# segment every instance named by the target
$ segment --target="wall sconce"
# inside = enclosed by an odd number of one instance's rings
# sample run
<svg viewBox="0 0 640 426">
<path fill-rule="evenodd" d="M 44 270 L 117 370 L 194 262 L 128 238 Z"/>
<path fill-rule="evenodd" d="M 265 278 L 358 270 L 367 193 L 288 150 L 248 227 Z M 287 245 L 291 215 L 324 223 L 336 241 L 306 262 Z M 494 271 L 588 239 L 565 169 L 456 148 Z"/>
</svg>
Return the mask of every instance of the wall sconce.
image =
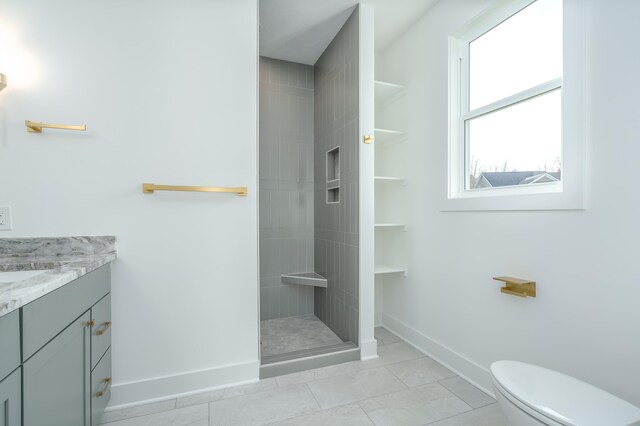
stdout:
<svg viewBox="0 0 640 426">
<path fill-rule="evenodd" d="M 4 89 L 7 85 L 7 82 L 6 77 L 4 74 L 0 73 L 0 91 Z"/>
</svg>

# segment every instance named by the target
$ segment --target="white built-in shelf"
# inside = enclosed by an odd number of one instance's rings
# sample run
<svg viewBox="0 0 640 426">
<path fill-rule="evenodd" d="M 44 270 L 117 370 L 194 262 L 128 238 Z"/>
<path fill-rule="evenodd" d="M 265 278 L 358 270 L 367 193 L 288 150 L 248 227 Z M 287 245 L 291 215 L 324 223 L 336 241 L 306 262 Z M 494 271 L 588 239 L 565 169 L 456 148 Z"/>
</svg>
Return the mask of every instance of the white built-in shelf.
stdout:
<svg viewBox="0 0 640 426">
<path fill-rule="evenodd" d="M 375 81 L 375 100 L 376 104 L 383 107 L 403 96 L 406 92 L 404 86 L 396 84 L 380 81 Z"/>
<path fill-rule="evenodd" d="M 388 274 L 402 274 L 406 275 L 407 272 L 406 269 L 384 265 L 376 265 L 375 268 L 375 274 L 377 275 Z"/>
<path fill-rule="evenodd" d="M 407 225 L 399 223 L 375 223 L 374 227 L 378 229 L 391 228 L 403 228 Z"/>
<path fill-rule="evenodd" d="M 375 136 L 375 142 L 379 144 L 388 144 L 396 142 L 400 142 L 406 138 L 406 134 L 404 132 L 395 130 L 388 129 L 374 128 Z"/>
<path fill-rule="evenodd" d="M 383 176 L 375 176 L 374 179 L 376 184 L 398 183 L 402 184 L 406 183 L 406 178 L 397 177 Z"/>
</svg>

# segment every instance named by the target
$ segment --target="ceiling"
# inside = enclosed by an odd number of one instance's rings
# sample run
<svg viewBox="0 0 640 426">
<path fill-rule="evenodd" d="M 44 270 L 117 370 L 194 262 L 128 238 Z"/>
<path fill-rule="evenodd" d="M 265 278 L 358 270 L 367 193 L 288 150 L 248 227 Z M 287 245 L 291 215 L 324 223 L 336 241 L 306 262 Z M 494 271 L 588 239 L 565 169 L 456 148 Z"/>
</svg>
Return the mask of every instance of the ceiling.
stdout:
<svg viewBox="0 0 640 426">
<path fill-rule="evenodd" d="M 313 65 L 335 36 L 358 3 L 358 0 L 260 0 L 260 55 L 295 62 Z M 375 36 L 376 50 L 384 51 L 408 28 L 420 18 L 437 0 L 362 0 L 363 3 L 372 5 L 375 9 Z"/>
</svg>

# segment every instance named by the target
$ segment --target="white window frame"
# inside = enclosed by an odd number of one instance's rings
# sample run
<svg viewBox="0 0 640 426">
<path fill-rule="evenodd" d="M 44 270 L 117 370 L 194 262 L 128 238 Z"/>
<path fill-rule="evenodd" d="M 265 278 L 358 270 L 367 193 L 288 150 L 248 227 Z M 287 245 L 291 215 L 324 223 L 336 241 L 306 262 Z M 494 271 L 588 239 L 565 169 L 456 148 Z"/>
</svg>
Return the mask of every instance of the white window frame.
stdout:
<svg viewBox="0 0 640 426">
<path fill-rule="evenodd" d="M 584 100 L 586 85 L 585 67 L 586 29 L 584 7 L 584 0 L 563 0 L 563 78 L 550 81 L 469 112 L 468 108 L 469 56 L 469 43 L 534 2 L 536 0 L 500 0 L 449 37 L 449 136 L 447 190 L 441 207 L 443 211 L 484 210 L 574 210 L 584 209 L 585 173 L 585 154 L 584 150 L 586 106 Z M 468 190 L 465 186 L 467 175 L 468 153 L 465 140 L 465 121 L 558 89 L 562 89 L 562 180 L 557 182 L 497 188 Z"/>
</svg>

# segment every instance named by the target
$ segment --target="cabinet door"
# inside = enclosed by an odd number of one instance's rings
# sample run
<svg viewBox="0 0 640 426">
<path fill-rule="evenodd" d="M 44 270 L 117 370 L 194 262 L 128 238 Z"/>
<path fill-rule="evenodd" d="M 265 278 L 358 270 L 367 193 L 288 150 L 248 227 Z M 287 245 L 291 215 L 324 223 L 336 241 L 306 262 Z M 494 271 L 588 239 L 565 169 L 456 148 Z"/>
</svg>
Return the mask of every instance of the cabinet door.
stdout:
<svg viewBox="0 0 640 426">
<path fill-rule="evenodd" d="M 19 311 L 17 310 L 0 317 L 0 382 L 20 365 L 20 334 Z"/>
<path fill-rule="evenodd" d="M 10 375 L 0 382 L 0 426 L 21 426 L 21 380 L 20 376 L 21 370 L 19 367 Z"/>
<path fill-rule="evenodd" d="M 90 330 L 89 326 L 90 314 L 86 312 L 31 357 L 23 366 L 23 384 L 24 426 L 90 426 Z"/>
</svg>

